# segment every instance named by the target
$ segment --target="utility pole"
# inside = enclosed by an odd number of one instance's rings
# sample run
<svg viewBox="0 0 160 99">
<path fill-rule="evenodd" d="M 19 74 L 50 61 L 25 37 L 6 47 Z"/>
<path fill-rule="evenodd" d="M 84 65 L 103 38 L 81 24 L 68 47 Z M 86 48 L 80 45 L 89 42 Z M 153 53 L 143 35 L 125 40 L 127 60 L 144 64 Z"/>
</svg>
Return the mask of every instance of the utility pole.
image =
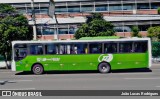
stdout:
<svg viewBox="0 0 160 99">
<path fill-rule="evenodd" d="M 33 40 L 37 40 L 37 36 L 36 25 L 35 13 L 34 6 L 34 0 L 31 0 L 31 5 L 32 11 L 32 15 L 33 27 Z"/>
<path fill-rule="evenodd" d="M 56 39 L 59 40 L 59 36 L 58 29 L 58 22 L 57 17 L 54 11 L 54 15 L 56 23 Z"/>
<path fill-rule="evenodd" d="M 58 41 L 59 40 L 59 36 L 58 29 L 59 24 L 57 18 L 57 16 L 55 10 L 55 1 L 54 3 L 54 16 L 56 23 L 55 28 L 56 26 L 56 33 L 55 37 Z"/>
</svg>

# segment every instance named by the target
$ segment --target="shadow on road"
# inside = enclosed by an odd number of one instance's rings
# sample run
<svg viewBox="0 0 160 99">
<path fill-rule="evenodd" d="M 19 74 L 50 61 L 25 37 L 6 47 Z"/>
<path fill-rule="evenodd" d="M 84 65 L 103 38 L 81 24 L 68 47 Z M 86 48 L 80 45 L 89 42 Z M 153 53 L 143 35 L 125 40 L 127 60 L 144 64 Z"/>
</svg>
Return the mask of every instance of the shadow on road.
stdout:
<svg viewBox="0 0 160 99">
<path fill-rule="evenodd" d="M 86 74 L 99 73 L 97 70 L 77 70 L 79 71 L 75 70 L 77 71 L 48 71 L 43 73 L 46 74 Z M 151 72 L 153 71 L 149 69 L 145 69 L 143 68 L 141 69 L 130 69 L 116 70 L 112 70 L 111 73 L 130 73 L 145 72 Z M 35 75 L 31 72 L 18 72 L 20 73 L 16 73 L 15 75 Z"/>
<path fill-rule="evenodd" d="M 112 71 L 112 73 L 131 73 L 144 72 L 152 72 L 152 70 L 147 68 L 142 68 L 138 69 L 128 69 L 116 70 Z"/>
</svg>

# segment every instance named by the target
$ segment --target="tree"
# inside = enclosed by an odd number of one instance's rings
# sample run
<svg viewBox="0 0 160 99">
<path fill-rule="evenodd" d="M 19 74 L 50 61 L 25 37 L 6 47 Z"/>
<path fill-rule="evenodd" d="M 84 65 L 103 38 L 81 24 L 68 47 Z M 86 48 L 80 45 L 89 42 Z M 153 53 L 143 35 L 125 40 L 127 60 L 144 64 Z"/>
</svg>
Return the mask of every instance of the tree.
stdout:
<svg viewBox="0 0 160 99">
<path fill-rule="evenodd" d="M 74 35 L 76 39 L 78 39 L 82 37 L 88 37 L 103 36 L 113 36 L 115 32 L 113 28 L 115 27 L 111 24 L 112 23 L 106 21 L 103 19 L 103 15 L 99 13 L 92 13 L 90 17 L 89 15 L 87 18 L 86 23 L 82 24 L 82 26 L 76 31 L 75 35 Z"/>
<path fill-rule="evenodd" d="M 16 12 L 16 9 L 9 5 L 5 4 L 0 4 L 0 13 L 4 14 L 7 13 L 9 14 L 10 13 Z"/>
<path fill-rule="evenodd" d="M 139 30 L 138 26 L 133 26 L 132 29 L 132 37 L 141 37 L 140 33 L 139 35 Z"/>
<path fill-rule="evenodd" d="M 160 14 L 160 8 L 159 6 L 157 10 L 158 14 Z"/>
<path fill-rule="evenodd" d="M 148 37 L 152 37 L 150 38 L 154 41 L 156 41 L 160 40 L 160 26 L 155 26 L 157 27 L 151 27 L 147 30 L 148 34 Z"/>
<path fill-rule="evenodd" d="M 11 42 L 14 40 L 31 40 L 33 35 L 31 31 L 31 29 L 29 25 L 28 26 L 28 21 L 25 16 L 22 15 L 17 13 L 15 9 L 15 8 L 12 7 L 6 4 L 0 4 L 0 15 L 6 15 L 4 16 L 0 16 L 0 39 L 1 37 L 0 42 L 0 54 L 4 56 L 7 67 L 8 67 L 7 61 L 11 59 L 11 47 L 12 49 Z"/>
</svg>

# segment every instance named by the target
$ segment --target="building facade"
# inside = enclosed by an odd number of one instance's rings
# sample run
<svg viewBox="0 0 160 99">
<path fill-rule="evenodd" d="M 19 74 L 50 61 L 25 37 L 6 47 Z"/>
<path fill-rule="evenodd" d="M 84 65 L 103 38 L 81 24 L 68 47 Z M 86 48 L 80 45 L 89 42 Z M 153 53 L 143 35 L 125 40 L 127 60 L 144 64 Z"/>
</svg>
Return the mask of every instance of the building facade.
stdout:
<svg viewBox="0 0 160 99">
<path fill-rule="evenodd" d="M 134 26 L 138 26 L 142 35 L 145 36 L 147 35 L 147 29 L 152 26 L 159 26 L 160 24 L 160 16 L 157 11 L 158 7 L 160 7 L 160 0 L 34 0 L 34 10 L 36 18 L 37 35 L 38 39 L 48 40 L 59 39 L 71 39 L 73 38 L 76 31 L 81 25 L 83 23 L 86 21 L 86 16 L 87 16 L 94 12 L 95 13 L 102 13 L 106 21 L 109 21 L 114 24 L 116 33 L 119 36 L 126 37 L 131 35 L 131 28 Z M 33 25 L 32 16 L 31 0 L 10 0 L 4 1 L 0 0 L 1 3 L 7 3 L 17 8 L 18 12 L 23 14 L 28 18 L 30 26 L 31 25 Z"/>
</svg>

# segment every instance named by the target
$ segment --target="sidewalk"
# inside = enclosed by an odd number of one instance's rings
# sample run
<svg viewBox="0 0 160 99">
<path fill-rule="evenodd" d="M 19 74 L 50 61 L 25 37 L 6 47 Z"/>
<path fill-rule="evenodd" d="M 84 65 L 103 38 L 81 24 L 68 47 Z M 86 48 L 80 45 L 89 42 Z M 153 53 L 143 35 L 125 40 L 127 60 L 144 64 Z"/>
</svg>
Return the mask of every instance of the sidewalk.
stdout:
<svg viewBox="0 0 160 99">
<path fill-rule="evenodd" d="M 160 66 L 160 63 L 152 63 L 152 66 Z"/>
<path fill-rule="evenodd" d="M 6 63 L 4 61 L 0 61 L 0 68 L 5 68 L 6 67 Z"/>
<path fill-rule="evenodd" d="M 0 69 L 3 68 L 1 69 L 6 68 L 6 63 L 4 61 L 0 61 Z M 12 63 L 8 62 L 9 66 L 10 69 L 11 64 Z"/>
</svg>

